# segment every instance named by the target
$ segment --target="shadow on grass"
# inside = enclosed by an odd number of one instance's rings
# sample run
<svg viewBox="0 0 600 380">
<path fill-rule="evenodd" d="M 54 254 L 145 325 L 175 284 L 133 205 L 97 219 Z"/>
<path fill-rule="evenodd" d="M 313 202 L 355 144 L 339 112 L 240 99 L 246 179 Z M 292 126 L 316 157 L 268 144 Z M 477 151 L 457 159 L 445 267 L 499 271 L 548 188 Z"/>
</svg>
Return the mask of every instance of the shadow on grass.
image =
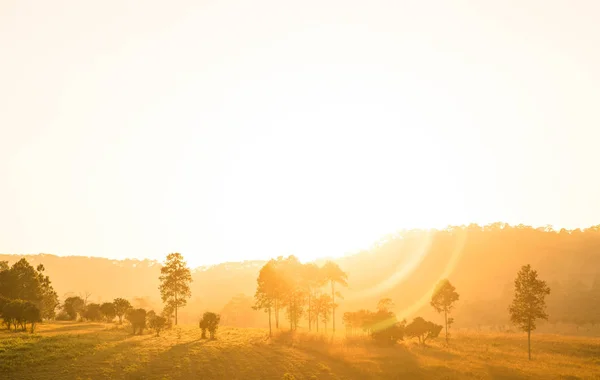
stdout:
<svg viewBox="0 0 600 380">
<path fill-rule="evenodd" d="M 488 372 L 491 378 L 497 380 L 507 380 L 528 379 L 532 378 L 519 371 L 511 368 L 495 366 L 487 366 Z"/>
<path fill-rule="evenodd" d="M 115 344 L 132 336 L 123 331 L 116 331 L 105 333 L 101 331 L 93 331 L 79 334 L 37 335 L 30 335 L 15 339 L 7 343 L 0 352 L 0 378 L 26 378 L 30 379 L 43 378 L 57 378 L 48 375 L 54 374 L 53 368 L 57 366 L 64 366 L 65 361 L 70 362 L 88 356 L 92 356 L 98 350 L 98 346 L 105 344 Z"/>
</svg>

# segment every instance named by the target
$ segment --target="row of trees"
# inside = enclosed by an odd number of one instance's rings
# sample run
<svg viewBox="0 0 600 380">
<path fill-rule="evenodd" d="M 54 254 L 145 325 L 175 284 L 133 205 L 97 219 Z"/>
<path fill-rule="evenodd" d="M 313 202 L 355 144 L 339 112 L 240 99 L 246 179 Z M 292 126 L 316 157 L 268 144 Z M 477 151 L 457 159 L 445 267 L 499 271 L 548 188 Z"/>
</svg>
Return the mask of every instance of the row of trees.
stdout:
<svg viewBox="0 0 600 380">
<path fill-rule="evenodd" d="M 284 309 L 292 331 L 297 329 L 298 323 L 303 317 L 307 319 L 310 332 L 313 324 L 318 331 L 320 321 L 326 325 L 331 315 L 332 321 L 332 329 L 335 333 L 335 323 L 336 297 L 342 298 L 341 293 L 335 289 L 337 285 L 347 286 L 347 274 L 340 269 L 338 265 L 330 261 L 320 267 L 313 263 L 303 264 L 293 255 L 286 258 L 280 257 L 271 260 L 262 267 L 257 278 L 257 287 L 254 308 L 268 313 L 269 323 L 269 334 L 272 335 L 272 314 L 275 318 L 275 327 L 279 329 L 279 321 L 280 311 Z M 331 296 L 324 291 L 324 286 L 329 286 Z"/>
<path fill-rule="evenodd" d="M 95 303 L 87 303 L 81 296 L 72 296 L 65 299 L 64 303 L 61 306 L 62 310 L 56 319 L 67 320 L 75 320 L 79 319 L 91 321 L 101 321 L 112 322 L 117 316 L 121 325 L 124 315 L 132 308 L 131 302 L 123 298 L 117 298 L 112 302 L 106 302 L 101 304 Z"/>
</svg>

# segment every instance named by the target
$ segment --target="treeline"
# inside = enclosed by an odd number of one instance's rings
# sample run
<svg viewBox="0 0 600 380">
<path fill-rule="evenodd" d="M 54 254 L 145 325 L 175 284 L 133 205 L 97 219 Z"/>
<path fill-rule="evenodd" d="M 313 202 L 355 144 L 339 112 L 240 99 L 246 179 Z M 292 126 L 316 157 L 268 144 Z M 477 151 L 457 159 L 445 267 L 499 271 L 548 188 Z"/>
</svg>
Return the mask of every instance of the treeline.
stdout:
<svg viewBox="0 0 600 380">
<path fill-rule="evenodd" d="M 510 322 L 506 314 L 506 305 L 511 302 L 514 274 L 526 261 L 536 268 L 553 290 L 547 300 L 550 319 L 541 328 L 548 332 L 576 333 L 575 329 L 578 325 L 581 334 L 600 334 L 598 319 L 600 315 L 600 228 L 596 226 L 584 229 L 566 230 L 494 223 L 487 225 L 454 226 L 444 229 L 420 229 L 400 231 L 381 240 L 366 250 L 334 260 L 352 281 L 351 286 L 343 290 L 344 299 L 336 310 L 336 325 L 340 324 L 343 312 L 359 310 L 367 305 L 376 305 L 381 298 L 392 298 L 398 310 L 411 308 L 432 291 L 432 285 L 440 278 L 450 277 L 461 293 L 461 306 L 455 313 L 456 328 L 507 329 Z M 121 297 L 129 299 L 134 307 L 158 310 L 162 301 L 156 289 L 160 284 L 159 276 L 163 263 L 150 260 L 116 260 L 75 256 L 61 257 L 45 254 L 27 256 L 27 260 L 35 266 L 41 261 L 52 279 L 52 284 L 62 300 L 85 290 L 93 294 L 95 302 L 102 303 Z M 265 261 L 250 261 L 238 263 L 225 263 L 214 266 L 192 269 L 189 304 L 178 317 L 186 323 L 196 323 L 200 314 L 209 309 L 232 313 L 223 322 L 243 326 L 267 327 L 267 320 L 257 311 L 244 314 L 253 318 L 242 318 L 236 308 L 236 302 L 224 308 L 233 297 L 242 294 L 252 298 L 256 289 L 256 278 Z M 435 318 L 434 310 L 424 303 L 409 316 L 420 315 L 427 319 Z M 15 263 L 22 256 L 0 255 L 0 259 Z M 333 323 L 329 315 L 328 328 Z"/>
<path fill-rule="evenodd" d="M 320 267 L 313 263 L 303 264 L 293 255 L 286 258 L 280 257 L 271 260 L 262 267 L 257 278 L 257 287 L 255 295 L 255 309 L 263 310 L 268 313 L 269 327 L 269 334 L 272 335 L 272 315 L 274 315 L 275 327 L 279 329 L 280 311 L 285 310 L 291 331 L 296 330 L 301 319 L 306 318 L 310 332 L 313 326 L 318 331 L 320 321 L 325 329 L 330 318 L 332 322 L 332 331 L 335 332 L 335 311 L 338 306 L 335 297 L 342 298 L 340 291 L 336 291 L 336 284 L 347 286 L 347 274 L 335 263 L 330 260 Z M 326 286 L 330 287 L 330 293 L 323 290 Z"/>
</svg>

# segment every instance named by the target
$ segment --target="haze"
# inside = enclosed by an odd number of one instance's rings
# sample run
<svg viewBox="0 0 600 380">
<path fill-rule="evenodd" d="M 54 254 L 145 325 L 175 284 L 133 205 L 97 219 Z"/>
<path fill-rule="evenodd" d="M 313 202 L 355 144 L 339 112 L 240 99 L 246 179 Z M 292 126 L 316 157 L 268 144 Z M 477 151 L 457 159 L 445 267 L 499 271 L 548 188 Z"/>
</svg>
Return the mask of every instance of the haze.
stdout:
<svg viewBox="0 0 600 380">
<path fill-rule="evenodd" d="M 159 2 L 8 1 L 0 3 L 0 252 L 162 259 L 167 252 L 182 252 L 191 265 L 267 258 L 293 253 L 303 261 L 355 251 L 400 228 L 429 227 L 497 221 L 574 228 L 598 224 L 600 181 L 597 173 L 600 114 L 600 29 L 597 24 L 600 7 L 597 2 L 505 2 L 485 5 L 480 2 L 427 3 L 338 1 L 289 3 L 279 1 Z"/>
</svg>

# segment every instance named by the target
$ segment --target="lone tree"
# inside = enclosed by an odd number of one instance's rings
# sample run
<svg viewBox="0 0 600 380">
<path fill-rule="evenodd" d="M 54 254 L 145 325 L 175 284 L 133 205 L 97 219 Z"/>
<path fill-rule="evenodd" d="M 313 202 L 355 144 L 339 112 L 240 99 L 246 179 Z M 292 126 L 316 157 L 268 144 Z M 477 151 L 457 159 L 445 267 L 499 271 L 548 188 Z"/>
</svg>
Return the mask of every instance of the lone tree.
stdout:
<svg viewBox="0 0 600 380">
<path fill-rule="evenodd" d="M 135 335 L 138 330 L 140 335 L 143 333 L 143 330 L 146 326 L 146 310 L 141 308 L 139 309 L 130 309 L 127 314 L 127 318 L 130 322 L 133 330 L 133 335 Z"/>
<path fill-rule="evenodd" d="M 125 299 L 121 298 L 116 298 L 113 302 L 116 316 L 119 318 L 119 324 L 122 324 L 122 319 L 129 309 L 133 308 L 132 307 L 129 301 Z"/>
<path fill-rule="evenodd" d="M 155 331 L 157 337 L 160 336 L 160 332 L 165 328 L 167 324 L 167 320 L 165 317 L 158 315 L 153 311 L 149 311 L 146 315 L 146 318 L 148 322 L 149 327 Z"/>
<path fill-rule="evenodd" d="M 220 315 L 212 312 L 205 312 L 202 318 L 199 323 L 199 327 L 201 328 L 202 332 L 202 338 L 206 338 L 206 331 L 208 330 L 211 339 L 215 339 L 216 332 L 218 328 L 220 321 Z"/>
<path fill-rule="evenodd" d="M 178 308 L 185 306 L 187 302 L 186 298 L 192 297 L 189 284 L 192 280 L 191 273 L 183 257 L 180 253 L 172 253 L 167 256 L 166 263 L 161 269 L 161 275 L 159 278 L 161 282 L 159 288 L 161 293 L 162 301 L 175 310 L 175 325 L 178 325 Z"/>
<path fill-rule="evenodd" d="M 332 304 L 331 302 L 332 310 L 332 323 L 333 333 L 335 333 L 335 309 L 337 306 L 335 303 L 335 295 L 341 296 L 340 294 L 335 292 L 335 284 L 338 283 L 344 286 L 348 286 L 347 281 L 348 275 L 344 272 L 343 272 L 337 264 L 331 261 L 327 261 L 324 265 L 322 269 L 323 278 L 328 282 L 332 283 L 331 284 Z"/>
<path fill-rule="evenodd" d="M 429 321 L 424 320 L 422 317 L 416 317 L 412 322 L 405 327 L 404 333 L 409 337 L 417 337 L 420 343 L 425 345 L 427 339 L 438 337 L 442 329 L 442 326 Z"/>
<path fill-rule="evenodd" d="M 545 297 L 550 294 L 550 290 L 545 281 L 538 279 L 537 271 L 533 270 L 530 265 L 524 265 L 519 272 L 515 281 L 515 295 L 512 303 L 509 307 L 511 322 L 517 326 L 528 334 L 528 356 L 531 361 L 531 331 L 535 330 L 536 326 L 536 319 L 542 319 L 547 320 L 548 316 L 545 311 L 546 306 L 545 301 Z"/>
<path fill-rule="evenodd" d="M 432 298 L 430 303 L 438 313 L 444 313 L 445 325 L 445 335 L 446 343 L 448 343 L 448 327 L 453 323 L 453 318 L 448 319 L 448 315 L 452 311 L 455 302 L 459 299 L 459 295 L 456 291 L 455 287 L 450 283 L 448 279 L 442 279 L 437 285 L 433 293 Z"/>
</svg>

